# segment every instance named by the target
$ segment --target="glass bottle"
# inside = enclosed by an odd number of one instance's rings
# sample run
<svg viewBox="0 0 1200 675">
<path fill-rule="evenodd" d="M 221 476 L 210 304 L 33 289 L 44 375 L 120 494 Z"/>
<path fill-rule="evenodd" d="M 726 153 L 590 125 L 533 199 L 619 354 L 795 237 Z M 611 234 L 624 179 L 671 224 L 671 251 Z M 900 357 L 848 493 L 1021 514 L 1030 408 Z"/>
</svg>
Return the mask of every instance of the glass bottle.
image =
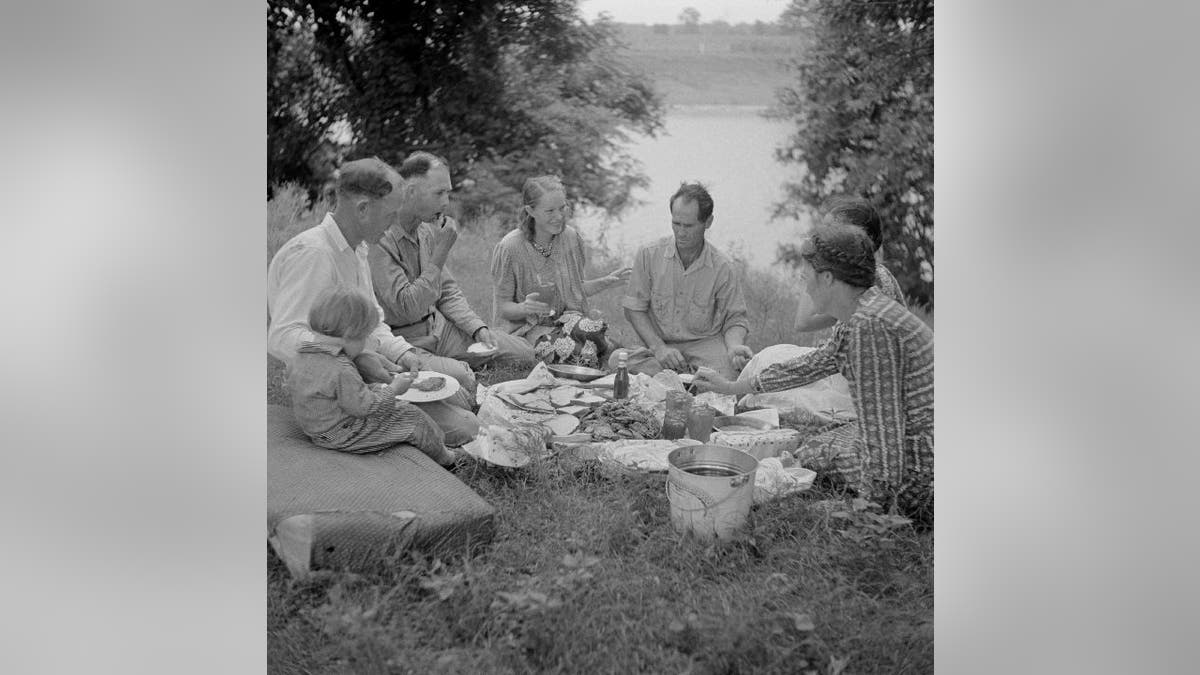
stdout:
<svg viewBox="0 0 1200 675">
<path fill-rule="evenodd" d="M 629 375 L 627 365 L 627 353 L 623 350 L 618 354 L 618 358 L 613 390 L 614 398 L 619 400 L 628 398 L 629 394 Z"/>
</svg>

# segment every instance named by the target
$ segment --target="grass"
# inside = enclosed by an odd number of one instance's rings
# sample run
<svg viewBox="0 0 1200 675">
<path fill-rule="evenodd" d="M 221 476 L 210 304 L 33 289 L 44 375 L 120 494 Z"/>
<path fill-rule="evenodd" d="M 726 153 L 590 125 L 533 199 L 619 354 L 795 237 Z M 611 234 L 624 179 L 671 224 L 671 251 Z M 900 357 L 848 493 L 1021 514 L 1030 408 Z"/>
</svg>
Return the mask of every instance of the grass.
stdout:
<svg viewBox="0 0 1200 675">
<path fill-rule="evenodd" d="M 866 512 L 852 511 L 841 496 L 819 483 L 810 491 L 754 508 L 747 536 L 731 545 L 709 546 L 673 532 L 662 476 L 611 476 L 589 462 L 558 455 L 516 471 L 469 464 L 457 475 L 497 509 L 497 537 L 481 556 L 433 559 L 409 553 L 368 575 L 325 571 L 297 582 L 267 549 L 268 670 L 273 673 L 522 673 L 532 672 L 851 673 L 923 673 L 933 671 L 933 534 L 906 527 L 884 529 Z M 466 226 L 450 262 L 473 305 L 486 317 L 490 312 L 486 260 L 492 244 L 504 233 L 502 221 L 490 217 Z M 788 298 L 787 280 L 768 275 L 755 279 L 751 312 L 767 345 L 791 320 L 778 310 Z M 272 226 L 294 229 L 315 224 L 325 208 L 300 209 L 285 195 L 268 206 Z M 268 403 L 286 403 L 278 363 L 268 363 Z M 490 384 L 524 375 L 509 369 L 483 369 L 479 381 Z M 609 318 L 618 317 L 616 290 L 598 304 Z"/>
</svg>

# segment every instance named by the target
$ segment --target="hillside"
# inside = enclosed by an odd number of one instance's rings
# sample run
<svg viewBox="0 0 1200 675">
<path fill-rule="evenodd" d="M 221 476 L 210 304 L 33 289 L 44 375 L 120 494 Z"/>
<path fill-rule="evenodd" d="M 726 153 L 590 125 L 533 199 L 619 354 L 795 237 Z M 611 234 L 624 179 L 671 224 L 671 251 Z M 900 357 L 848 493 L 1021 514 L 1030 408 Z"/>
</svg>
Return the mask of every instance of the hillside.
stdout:
<svg viewBox="0 0 1200 675">
<path fill-rule="evenodd" d="M 633 24 L 619 24 L 622 39 L 629 47 L 628 57 L 633 64 L 651 77 L 669 105 L 699 105 L 703 104 L 768 106 L 775 103 L 775 90 L 793 82 L 786 68 L 786 61 L 801 48 L 795 36 L 712 31 L 709 26 L 701 26 L 701 33 L 682 33 L 679 26 L 653 26 Z"/>
</svg>

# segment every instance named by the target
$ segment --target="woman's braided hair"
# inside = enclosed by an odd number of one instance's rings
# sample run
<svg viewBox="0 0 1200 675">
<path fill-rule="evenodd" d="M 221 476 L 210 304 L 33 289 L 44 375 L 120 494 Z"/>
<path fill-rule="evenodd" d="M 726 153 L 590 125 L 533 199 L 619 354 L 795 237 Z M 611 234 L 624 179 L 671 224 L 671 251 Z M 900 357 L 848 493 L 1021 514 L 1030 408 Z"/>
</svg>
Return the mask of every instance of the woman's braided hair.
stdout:
<svg viewBox="0 0 1200 675">
<path fill-rule="evenodd" d="M 801 248 L 800 256 L 818 272 L 830 271 L 835 279 L 859 288 L 868 288 L 874 285 L 876 279 L 873 242 L 862 228 L 844 223 L 836 222 L 815 227 Z"/>
</svg>

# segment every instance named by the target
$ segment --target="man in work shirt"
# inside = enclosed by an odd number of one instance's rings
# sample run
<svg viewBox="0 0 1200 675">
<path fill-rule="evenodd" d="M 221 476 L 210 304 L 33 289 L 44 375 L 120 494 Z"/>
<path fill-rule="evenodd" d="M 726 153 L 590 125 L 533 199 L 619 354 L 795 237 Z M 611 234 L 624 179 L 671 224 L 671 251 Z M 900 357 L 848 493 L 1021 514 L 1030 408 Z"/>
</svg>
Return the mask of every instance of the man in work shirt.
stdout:
<svg viewBox="0 0 1200 675">
<path fill-rule="evenodd" d="M 630 352 L 628 363 L 631 372 L 644 372 L 652 376 L 666 367 L 685 374 L 700 366 L 710 367 L 727 377 L 735 377 L 754 354 L 744 343 L 748 328 L 748 316 L 737 269 L 730 258 L 707 243 L 704 235 L 713 222 L 713 200 L 705 187 L 698 183 L 683 183 L 669 201 L 673 235 L 638 250 L 623 305 L 626 317 L 646 347 Z M 610 359 L 610 365 L 615 363 L 615 353 Z"/>
<path fill-rule="evenodd" d="M 470 307 L 459 285 L 445 263 L 458 235 L 457 223 L 445 214 L 452 189 L 448 167 L 443 159 L 427 152 L 415 152 L 405 159 L 398 171 L 404 181 L 401 206 L 397 218 L 368 254 L 375 294 L 384 311 L 384 319 L 394 335 L 403 337 L 414 346 L 424 368 L 454 375 L 469 391 L 474 391 L 474 376 L 468 364 L 478 365 L 490 359 L 533 361 L 533 349 L 524 341 L 500 332 L 492 332 L 485 323 Z M 466 351 L 474 341 L 498 349 L 494 356 L 476 357 Z"/>
</svg>

